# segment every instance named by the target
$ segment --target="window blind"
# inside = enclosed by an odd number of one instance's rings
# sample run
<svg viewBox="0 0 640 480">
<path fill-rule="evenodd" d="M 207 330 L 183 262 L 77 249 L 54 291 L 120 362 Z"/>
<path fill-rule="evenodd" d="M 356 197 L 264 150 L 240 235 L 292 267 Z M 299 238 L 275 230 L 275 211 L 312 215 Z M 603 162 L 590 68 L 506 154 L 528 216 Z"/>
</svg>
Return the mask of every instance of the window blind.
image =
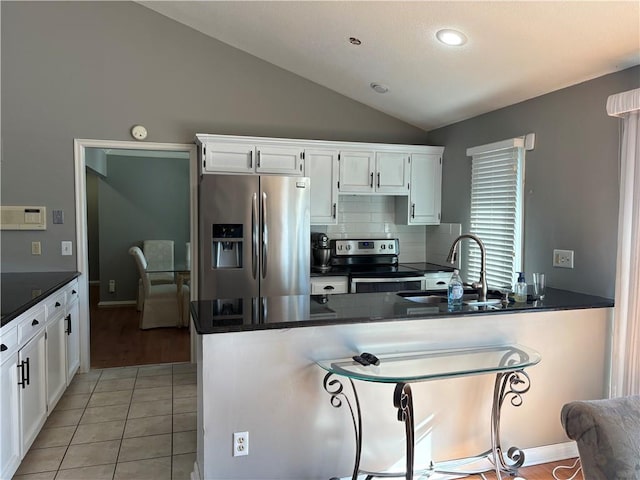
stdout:
<svg viewBox="0 0 640 480">
<path fill-rule="evenodd" d="M 525 152 L 523 140 L 518 138 L 494 144 L 471 148 L 466 153 L 472 157 L 470 232 L 478 236 L 486 246 L 486 270 L 487 283 L 494 287 L 511 286 L 516 280 L 516 273 L 522 270 L 524 160 Z M 479 278 L 481 263 L 480 251 L 475 244 L 470 243 L 466 268 L 469 280 L 474 281 Z"/>
</svg>

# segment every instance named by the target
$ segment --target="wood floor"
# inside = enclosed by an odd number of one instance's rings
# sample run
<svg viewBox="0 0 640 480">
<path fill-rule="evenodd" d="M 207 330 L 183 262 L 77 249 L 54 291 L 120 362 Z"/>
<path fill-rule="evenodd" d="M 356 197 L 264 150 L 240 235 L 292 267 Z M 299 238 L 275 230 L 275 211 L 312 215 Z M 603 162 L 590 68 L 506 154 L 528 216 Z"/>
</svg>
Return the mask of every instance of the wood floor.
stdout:
<svg viewBox="0 0 640 480">
<path fill-rule="evenodd" d="M 111 308 L 98 308 L 99 286 L 90 286 L 90 314 L 91 336 L 90 342 L 91 358 L 91 368 L 96 369 L 137 365 L 180 362 L 190 362 L 190 336 L 188 328 L 161 328 L 145 330 L 140 330 L 138 326 L 141 313 L 136 310 L 135 306 Z"/>
<path fill-rule="evenodd" d="M 519 470 L 519 475 L 527 480 L 554 480 L 553 471 L 557 466 L 572 466 L 576 459 L 572 458 L 556 462 L 521 468 Z M 561 480 L 568 480 L 576 471 L 578 467 L 571 469 L 563 469 L 556 472 L 557 478 Z M 485 473 L 484 478 L 488 480 L 496 480 L 496 476 L 495 473 Z M 585 480 L 581 472 L 574 477 L 574 480 Z M 466 477 L 472 479 L 477 479 L 482 478 L 480 475 Z M 510 480 L 513 478 L 502 474 L 503 480 Z"/>
</svg>

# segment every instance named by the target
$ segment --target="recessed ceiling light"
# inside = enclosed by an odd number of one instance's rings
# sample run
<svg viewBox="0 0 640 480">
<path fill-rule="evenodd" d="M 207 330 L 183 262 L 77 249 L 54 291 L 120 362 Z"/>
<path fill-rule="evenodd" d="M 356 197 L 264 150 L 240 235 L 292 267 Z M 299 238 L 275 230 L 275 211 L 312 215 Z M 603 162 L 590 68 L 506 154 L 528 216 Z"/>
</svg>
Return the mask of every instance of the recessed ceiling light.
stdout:
<svg viewBox="0 0 640 480">
<path fill-rule="evenodd" d="M 374 82 L 375 83 L 371 83 L 370 86 L 375 92 L 382 94 L 387 93 L 389 89 L 385 86 Z"/>
<path fill-rule="evenodd" d="M 460 46 L 466 43 L 467 37 L 462 33 L 458 31 L 450 29 L 444 29 L 437 32 L 436 36 L 439 41 L 447 45 L 452 46 Z"/>
<path fill-rule="evenodd" d="M 355 37 L 350 37 L 349 40 L 350 43 L 357 46 L 361 45 L 361 40 Z"/>
</svg>

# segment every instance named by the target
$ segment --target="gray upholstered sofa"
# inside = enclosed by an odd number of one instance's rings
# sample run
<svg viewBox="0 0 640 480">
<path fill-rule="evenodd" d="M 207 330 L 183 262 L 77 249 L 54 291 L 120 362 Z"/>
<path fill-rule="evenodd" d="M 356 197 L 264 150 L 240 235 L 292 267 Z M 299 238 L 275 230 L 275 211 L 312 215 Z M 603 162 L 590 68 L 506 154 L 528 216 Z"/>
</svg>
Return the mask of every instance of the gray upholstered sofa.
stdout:
<svg viewBox="0 0 640 480">
<path fill-rule="evenodd" d="M 603 400 L 577 401 L 564 405 L 561 412 L 561 421 L 567 435 L 577 443 L 585 480 L 640 480 L 640 396 L 630 396 Z"/>
</svg>

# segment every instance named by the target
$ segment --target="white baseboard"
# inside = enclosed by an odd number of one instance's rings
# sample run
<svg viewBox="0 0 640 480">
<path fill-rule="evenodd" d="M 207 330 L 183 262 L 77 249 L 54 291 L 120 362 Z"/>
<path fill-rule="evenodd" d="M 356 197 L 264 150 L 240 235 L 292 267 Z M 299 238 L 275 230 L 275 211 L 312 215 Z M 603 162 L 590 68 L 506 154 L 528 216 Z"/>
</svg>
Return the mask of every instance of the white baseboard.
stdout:
<svg viewBox="0 0 640 480">
<path fill-rule="evenodd" d="M 576 458 L 579 456 L 576 442 L 571 442 L 548 445 L 528 449 L 524 449 L 525 455 L 525 461 L 524 466 L 536 465 L 544 463 L 548 463 L 566 459 Z"/>
<path fill-rule="evenodd" d="M 566 443 L 555 444 L 523 449 L 525 457 L 524 467 L 547 463 L 555 462 L 567 459 L 578 458 L 578 452 L 576 442 L 564 442 Z M 428 478 L 431 480 L 451 480 L 459 478 L 466 478 L 466 475 L 458 475 L 435 473 Z M 491 464 L 485 459 L 479 461 L 483 463 L 482 468 L 491 468 Z M 457 459 L 455 463 L 464 463 L 465 459 Z M 340 479 L 343 480 L 349 480 L 350 477 Z M 192 480 L 199 480 L 198 478 L 194 479 L 192 473 Z M 569 460 L 566 466 L 570 466 Z M 366 478 L 363 475 L 362 479 Z"/>
<path fill-rule="evenodd" d="M 198 461 L 194 462 L 194 468 L 190 475 L 190 480 L 201 480 L 201 476 L 199 471 L 199 467 L 197 462 Z"/>
<path fill-rule="evenodd" d="M 98 308 L 113 308 L 129 306 L 134 306 L 138 303 L 134 300 L 130 300 L 128 301 L 102 301 L 98 303 Z"/>
</svg>

